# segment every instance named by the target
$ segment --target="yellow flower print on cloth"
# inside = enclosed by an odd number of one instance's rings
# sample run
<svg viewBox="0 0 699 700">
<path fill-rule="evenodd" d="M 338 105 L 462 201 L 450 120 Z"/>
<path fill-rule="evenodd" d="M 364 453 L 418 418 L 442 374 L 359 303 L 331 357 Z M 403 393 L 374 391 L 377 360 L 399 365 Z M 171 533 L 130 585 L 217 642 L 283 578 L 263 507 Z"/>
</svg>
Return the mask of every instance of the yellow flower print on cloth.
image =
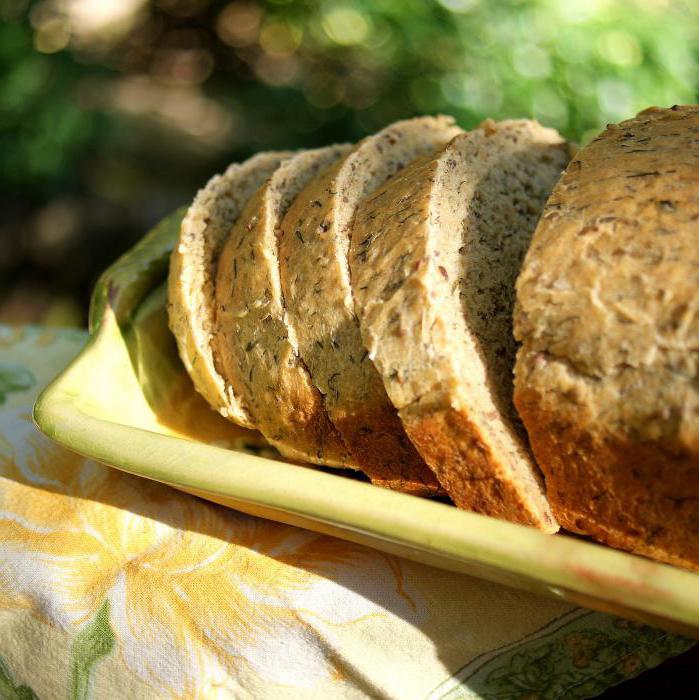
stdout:
<svg viewBox="0 0 699 700">
<path fill-rule="evenodd" d="M 239 514 L 179 493 L 171 489 L 108 469 L 59 448 L 36 432 L 26 412 L 6 412 L 1 416 L 0 433 L 5 436 L 0 453 L 0 555 L 5 563 L 0 574 L 0 608 L 26 608 L 49 623 L 67 629 L 92 625 L 100 612 L 108 611 L 108 621 L 124 663 L 162 696 L 194 697 L 205 684 L 236 677 L 241 663 L 268 682 L 309 689 L 337 673 L 330 656 L 318 652 L 333 640 L 333 628 L 385 613 L 385 605 L 409 615 L 415 609 L 412 600 L 402 592 L 396 560 L 349 543 Z M 384 580 L 395 577 L 394 600 L 377 602 L 342 585 L 360 561 Z M 283 656 L 284 664 L 273 662 Z"/>
</svg>

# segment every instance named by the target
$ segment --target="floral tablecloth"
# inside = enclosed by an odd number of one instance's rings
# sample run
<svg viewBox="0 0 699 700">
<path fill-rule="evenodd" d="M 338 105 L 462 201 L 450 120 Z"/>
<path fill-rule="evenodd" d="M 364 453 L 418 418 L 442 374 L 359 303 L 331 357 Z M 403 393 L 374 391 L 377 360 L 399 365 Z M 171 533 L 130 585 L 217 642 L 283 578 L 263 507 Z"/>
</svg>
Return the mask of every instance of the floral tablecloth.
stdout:
<svg viewBox="0 0 699 700">
<path fill-rule="evenodd" d="M 243 515 L 94 463 L 63 449 L 40 435 L 31 422 L 31 408 L 38 391 L 75 355 L 86 340 L 83 331 L 0 328 L 0 698 L 14 700 L 32 698 L 478 698 L 498 699 L 591 697 L 692 646 L 691 640 L 464 576 L 437 570 L 326 536 Z"/>
</svg>

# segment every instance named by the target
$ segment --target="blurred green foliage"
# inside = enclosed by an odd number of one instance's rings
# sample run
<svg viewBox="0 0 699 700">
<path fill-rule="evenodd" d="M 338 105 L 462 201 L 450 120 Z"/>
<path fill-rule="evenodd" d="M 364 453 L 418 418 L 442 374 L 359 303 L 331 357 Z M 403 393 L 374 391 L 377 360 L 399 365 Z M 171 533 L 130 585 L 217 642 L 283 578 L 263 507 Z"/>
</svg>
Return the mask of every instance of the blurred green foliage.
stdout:
<svg viewBox="0 0 699 700">
<path fill-rule="evenodd" d="M 0 181 L 5 216 L 0 225 L 0 268 L 6 297 L 27 279 L 45 288 L 46 295 L 84 299 L 98 271 L 161 215 L 188 199 L 209 176 L 230 161 L 263 148 L 289 147 L 355 139 L 397 119 L 420 113 L 448 112 L 468 128 L 485 118 L 534 117 L 583 142 L 607 123 L 626 119 L 648 105 L 695 102 L 699 80 L 699 4 L 693 0 L 205 0 L 123 0 L 118 4 L 97 0 L 0 0 Z"/>
<path fill-rule="evenodd" d="M 0 30 L 0 153 L 4 184 L 10 186 L 22 182 L 41 185 L 61 172 L 80 152 L 86 141 L 86 129 L 91 126 L 91 116 L 81 112 L 70 99 L 69 91 L 74 81 L 69 66 L 72 62 L 68 56 L 60 55 L 50 58 L 34 51 L 30 27 L 16 24 L 2 24 Z"/>
</svg>

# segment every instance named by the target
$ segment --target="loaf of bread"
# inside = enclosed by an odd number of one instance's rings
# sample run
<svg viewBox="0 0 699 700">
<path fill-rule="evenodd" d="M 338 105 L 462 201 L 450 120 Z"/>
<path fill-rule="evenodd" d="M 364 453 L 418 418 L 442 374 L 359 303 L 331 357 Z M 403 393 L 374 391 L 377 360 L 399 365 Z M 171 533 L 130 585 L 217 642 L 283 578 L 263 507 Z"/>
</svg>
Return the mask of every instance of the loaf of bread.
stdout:
<svg viewBox="0 0 699 700">
<path fill-rule="evenodd" d="M 186 214 L 181 226 L 179 239 L 172 253 L 168 281 L 168 313 L 170 327 L 175 337 L 181 359 L 197 390 L 211 406 L 236 423 L 245 427 L 252 427 L 249 414 L 241 399 L 219 373 L 211 345 L 211 341 L 215 320 L 214 284 L 217 261 L 225 240 L 250 197 L 290 153 L 286 152 L 270 152 L 257 154 L 241 164 L 233 164 L 221 175 L 214 176 L 196 196 Z"/>
<path fill-rule="evenodd" d="M 295 460 L 349 468 L 353 463 L 342 440 L 327 415 L 321 394 L 311 381 L 308 371 L 298 353 L 298 344 L 293 330 L 287 321 L 280 279 L 278 256 L 278 228 L 291 203 L 308 182 L 348 152 L 350 146 L 333 146 L 302 152 L 285 160 L 251 198 L 230 232 L 219 260 L 216 281 L 216 326 L 212 342 L 221 364 L 221 372 L 238 396 L 242 397 L 250 413 L 252 424 L 286 457 Z"/>
<path fill-rule="evenodd" d="M 169 319 L 182 360 L 196 388 L 212 406 L 238 425 L 257 429 L 289 460 L 363 470 L 375 484 L 419 495 L 449 494 L 458 507 L 555 532 L 558 526 L 655 559 L 699 570 L 699 185 L 699 106 L 647 110 L 605 131 L 568 162 L 571 149 L 557 133 L 529 120 L 491 122 L 465 134 L 447 117 L 424 117 L 396 123 L 359 143 L 299 152 L 262 153 L 210 180 L 188 210 L 171 260 L 168 290 Z"/>
<path fill-rule="evenodd" d="M 365 139 L 334 166 L 310 182 L 288 210 L 280 229 L 280 258 L 282 286 L 290 324 L 298 340 L 300 356 L 308 367 L 312 380 L 324 396 L 328 414 L 360 467 L 374 483 L 417 495 L 430 495 L 439 491 L 439 483 L 406 436 L 395 409 L 388 398 L 381 379 L 363 345 L 354 308 L 347 255 L 349 247 L 350 225 L 360 201 L 397 171 L 416 158 L 433 152 L 461 131 L 449 117 L 422 117 L 396 123 Z"/>
<path fill-rule="evenodd" d="M 459 135 L 434 156 L 421 158 L 397 174 L 360 205 L 351 233 L 350 265 L 353 290 L 363 339 L 410 438 L 458 506 L 553 532 L 558 528 L 543 493 L 543 485 L 512 406 L 511 375 L 515 349 L 510 330 L 515 278 L 544 203 L 569 158 L 566 143 L 556 132 L 526 120 L 497 123 L 489 122 L 473 132 Z"/>
<path fill-rule="evenodd" d="M 611 126 L 577 154 L 549 199 L 518 282 L 514 332 L 522 344 L 516 362 L 515 403 L 529 434 L 533 451 L 545 474 L 549 500 L 560 523 L 569 530 L 591 536 L 605 543 L 678 565 L 699 569 L 699 250 L 699 106 L 646 110 L 633 119 Z"/>
</svg>

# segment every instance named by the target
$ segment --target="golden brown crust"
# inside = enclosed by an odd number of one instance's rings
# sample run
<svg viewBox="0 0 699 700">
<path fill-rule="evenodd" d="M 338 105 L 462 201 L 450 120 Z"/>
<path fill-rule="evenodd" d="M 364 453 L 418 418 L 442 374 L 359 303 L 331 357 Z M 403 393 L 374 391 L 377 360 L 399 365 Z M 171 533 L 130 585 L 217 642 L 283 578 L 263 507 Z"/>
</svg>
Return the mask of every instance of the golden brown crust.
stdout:
<svg viewBox="0 0 699 700">
<path fill-rule="evenodd" d="M 343 414 L 335 413 L 333 422 L 342 436 L 348 435 L 353 437 L 351 451 L 364 473 L 377 485 L 406 493 L 421 496 L 446 495 L 435 475 L 425 463 L 407 436 L 398 415 L 391 405 L 384 405 L 378 409 L 373 405 L 371 412 L 363 412 L 355 406 L 351 413 Z"/>
<path fill-rule="evenodd" d="M 427 411 L 423 405 L 418 408 L 408 407 L 399 412 L 407 433 L 420 452 L 432 466 L 438 478 L 458 507 L 529 526 L 533 526 L 550 533 L 556 532 L 558 527 L 541 492 L 536 490 L 525 490 L 501 460 L 494 454 L 492 446 L 479 425 L 470 417 L 469 412 L 449 405 L 433 406 Z"/>
<path fill-rule="evenodd" d="M 562 417 L 560 412 L 544 408 L 546 403 L 537 392 L 523 390 L 515 394 L 516 406 L 526 425 L 537 427 L 530 432 L 532 447 L 546 475 L 548 499 L 561 526 L 570 531 L 589 535 L 607 544 L 671 564 L 699 570 L 699 456 L 656 443 L 640 443 L 611 434 L 590 434 L 586 428 Z"/>
</svg>

